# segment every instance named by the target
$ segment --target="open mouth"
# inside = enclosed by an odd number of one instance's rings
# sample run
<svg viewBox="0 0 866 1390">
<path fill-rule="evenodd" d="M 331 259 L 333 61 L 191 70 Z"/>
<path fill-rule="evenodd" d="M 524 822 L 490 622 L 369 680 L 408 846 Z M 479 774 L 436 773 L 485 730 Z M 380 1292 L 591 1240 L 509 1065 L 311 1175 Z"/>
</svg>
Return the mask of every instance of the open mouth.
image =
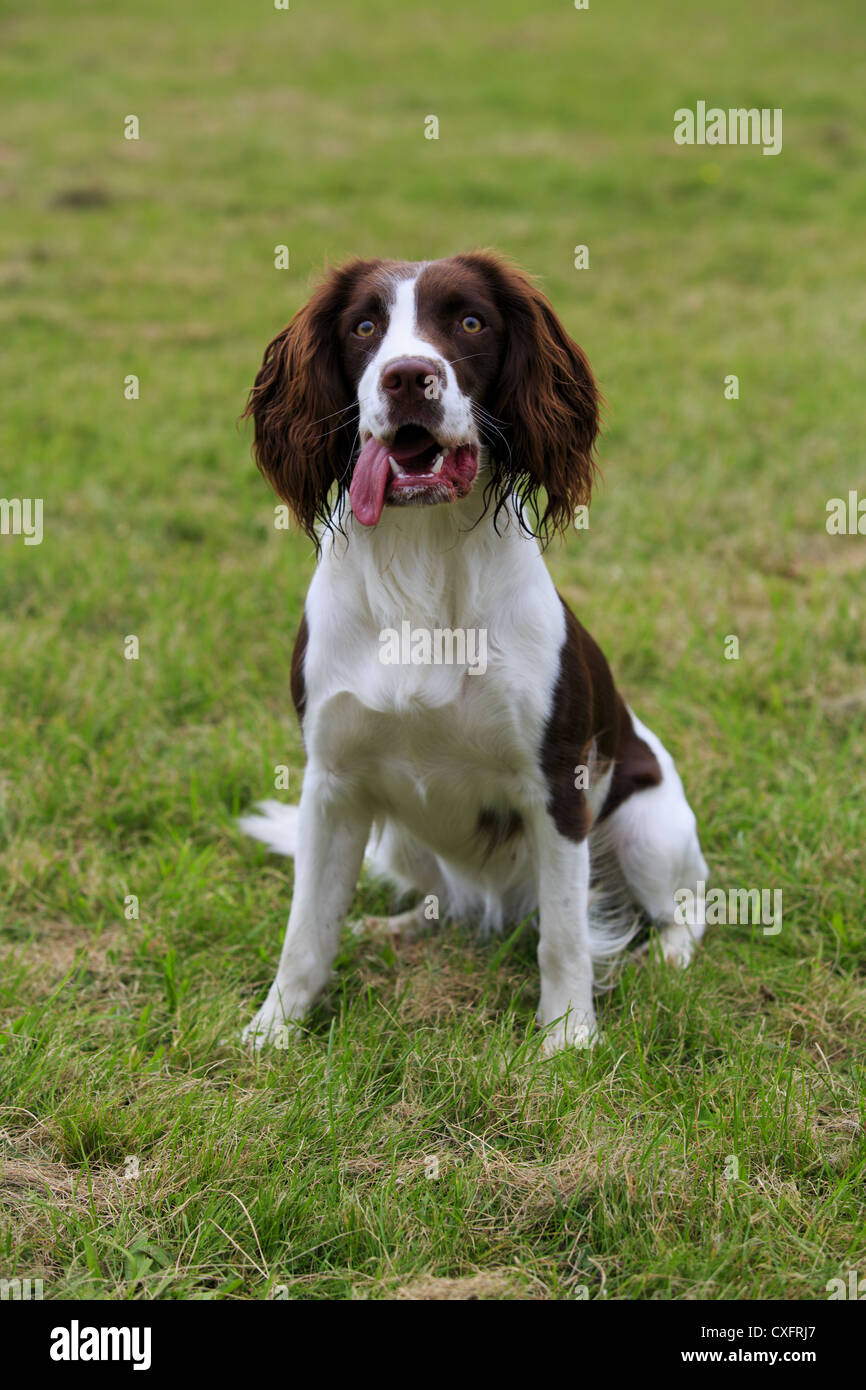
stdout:
<svg viewBox="0 0 866 1390">
<path fill-rule="evenodd" d="M 408 423 L 399 429 L 390 445 L 371 437 L 364 445 L 356 462 L 349 491 L 353 512 L 362 525 L 372 526 L 379 522 L 384 505 L 431 504 L 454 501 L 468 495 L 478 468 L 478 450 L 475 444 L 444 445 L 439 443 L 425 427 Z"/>
</svg>

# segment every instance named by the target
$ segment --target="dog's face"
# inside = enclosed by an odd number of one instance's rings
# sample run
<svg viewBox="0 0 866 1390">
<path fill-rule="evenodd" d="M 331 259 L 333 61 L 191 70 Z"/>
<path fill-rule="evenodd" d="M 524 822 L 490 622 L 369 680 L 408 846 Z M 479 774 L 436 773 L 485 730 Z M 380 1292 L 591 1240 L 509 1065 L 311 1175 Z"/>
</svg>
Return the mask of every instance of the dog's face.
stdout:
<svg viewBox="0 0 866 1390">
<path fill-rule="evenodd" d="M 476 417 L 501 357 L 503 322 L 484 277 L 473 267 L 456 268 L 453 262 L 439 262 L 421 267 L 400 267 L 390 272 L 368 271 L 362 275 L 343 321 L 349 379 L 357 384 L 360 450 L 351 478 L 350 499 L 355 516 L 365 525 L 377 524 L 384 505 L 420 505 L 453 502 L 467 495 L 476 479 L 481 441 Z"/>
<path fill-rule="evenodd" d="M 476 253 L 423 264 L 357 260 L 333 272 L 267 350 L 246 410 L 255 420 L 255 450 L 260 467 L 311 535 L 317 521 L 328 523 L 337 500 L 348 491 L 353 512 L 361 525 L 376 526 L 385 507 L 453 504 L 469 494 L 478 479 L 480 448 L 488 448 L 488 495 L 497 505 L 511 492 L 537 515 L 539 533 L 568 525 L 576 506 L 588 499 L 594 468 L 592 452 L 598 428 L 598 396 L 586 357 L 564 331 L 548 302 L 524 275 L 493 255 Z"/>
</svg>

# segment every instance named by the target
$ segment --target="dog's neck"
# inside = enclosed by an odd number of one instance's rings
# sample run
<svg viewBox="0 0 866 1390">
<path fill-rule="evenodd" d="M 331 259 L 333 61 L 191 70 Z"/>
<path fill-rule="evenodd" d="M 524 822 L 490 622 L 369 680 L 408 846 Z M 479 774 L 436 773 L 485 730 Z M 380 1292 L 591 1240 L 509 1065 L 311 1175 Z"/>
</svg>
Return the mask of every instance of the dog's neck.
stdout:
<svg viewBox="0 0 866 1390">
<path fill-rule="evenodd" d="M 322 567 L 329 572 L 329 583 L 338 582 L 352 592 L 354 603 L 363 602 L 375 627 L 393 627 L 408 619 L 414 626 L 468 626 L 482 621 L 491 608 L 502 603 L 506 594 L 520 584 L 527 567 L 541 563 L 537 542 L 520 528 L 512 504 L 506 503 L 494 520 L 495 506 L 483 498 L 490 473 L 483 467 L 469 496 L 451 505 L 386 507 L 378 524 L 372 528 L 362 527 L 350 513 L 342 518 L 344 535 L 337 531 L 323 539 Z"/>
</svg>

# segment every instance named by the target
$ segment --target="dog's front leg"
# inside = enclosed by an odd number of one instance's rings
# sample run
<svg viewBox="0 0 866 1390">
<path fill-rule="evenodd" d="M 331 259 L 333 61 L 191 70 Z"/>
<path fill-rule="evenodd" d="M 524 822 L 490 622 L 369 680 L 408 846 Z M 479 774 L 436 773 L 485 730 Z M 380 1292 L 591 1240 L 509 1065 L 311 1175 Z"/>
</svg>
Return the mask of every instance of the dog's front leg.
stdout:
<svg viewBox="0 0 866 1390">
<path fill-rule="evenodd" d="M 539 911 L 539 941 L 538 954 L 541 982 L 538 1022 L 546 1028 L 545 1051 L 551 1054 L 569 1045 L 589 1046 L 597 1039 L 597 1029 L 593 1001 L 593 977 L 588 918 L 590 863 L 588 841 L 575 842 L 561 835 L 546 810 L 535 818 L 532 837 L 537 880 Z"/>
<path fill-rule="evenodd" d="M 244 1031 L 242 1040 L 257 1045 L 286 1038 L 293 1022 L 300 1021 L 324 986 L 337 950 L 341 928 L 357 884 L 371 822 L 369 818 L 334 795 L 326 777 L 318 778 L 308 768 L 301 797 L 293 899 L 276 977 L 262 1007 Z"/>
</svg>

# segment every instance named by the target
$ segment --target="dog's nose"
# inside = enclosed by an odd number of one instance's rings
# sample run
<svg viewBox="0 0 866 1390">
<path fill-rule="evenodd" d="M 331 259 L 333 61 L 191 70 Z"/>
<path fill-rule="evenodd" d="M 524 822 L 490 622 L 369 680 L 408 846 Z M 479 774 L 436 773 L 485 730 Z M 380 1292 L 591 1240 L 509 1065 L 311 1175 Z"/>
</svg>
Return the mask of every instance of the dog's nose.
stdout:
<svg viewBox="0 0 866 1390">
<path fill-rule="evenodd" d="M 431 360 L 420 358 L 402 358 L 389 363 L 382 373 L 381 384 L 384 393 L 394 401 L 409 402 L 437 399 L 444 382 L 444 374 L 441 368 Z"/>
</svg>

